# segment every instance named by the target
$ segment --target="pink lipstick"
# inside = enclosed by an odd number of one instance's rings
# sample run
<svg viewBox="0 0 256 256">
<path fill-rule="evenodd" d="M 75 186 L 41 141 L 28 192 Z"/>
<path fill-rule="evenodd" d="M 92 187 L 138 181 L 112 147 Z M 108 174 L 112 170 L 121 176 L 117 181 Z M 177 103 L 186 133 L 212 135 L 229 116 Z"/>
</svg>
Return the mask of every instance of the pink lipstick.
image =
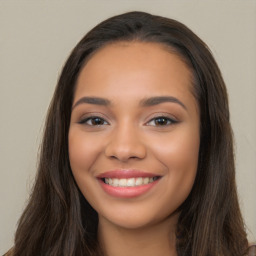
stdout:
<svg viewBox="0 0 256 256">
<path fill-rule="evenodd" d="M 115 170 L 106 172 L 101 174 L 97 177 L 99 181 L 101 186 L 106 193 L 112 196 L 117 197 L 130 198 L 139 196 L 145 193 L 156 185 L 161 177 L 157 174 L 150 173 L 137 170 L 133 170 L 127 169 L 129 170 Z"/>
</svg>

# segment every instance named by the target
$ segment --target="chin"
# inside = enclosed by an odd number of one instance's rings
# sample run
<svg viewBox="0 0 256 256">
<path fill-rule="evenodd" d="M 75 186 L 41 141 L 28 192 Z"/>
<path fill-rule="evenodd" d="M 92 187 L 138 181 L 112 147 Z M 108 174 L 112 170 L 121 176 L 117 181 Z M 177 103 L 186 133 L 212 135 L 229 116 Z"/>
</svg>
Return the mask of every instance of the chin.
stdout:
<svg viewBox="0 0 256 256">
<path fill-rule="evenodd" d="M 110 212 L 109 212 L 103 216 L 99 213 L 99 222 L 105 222 L 116 227 L 126 229 L 133 229 L 135 230 L 142 229 L 154 226 L 160 223 L 166 224 L 170 222 L 176 225 L 178 218 L 178 214 L 175 210 L 170 214 L 164 211 L 159 211 L 155 212 L 146 208 L 143 209 L 145 210 L 134 209 L 129 211 L 126 209 L 127 210 L 121 209 L 120 211 Z"/>
</svg>

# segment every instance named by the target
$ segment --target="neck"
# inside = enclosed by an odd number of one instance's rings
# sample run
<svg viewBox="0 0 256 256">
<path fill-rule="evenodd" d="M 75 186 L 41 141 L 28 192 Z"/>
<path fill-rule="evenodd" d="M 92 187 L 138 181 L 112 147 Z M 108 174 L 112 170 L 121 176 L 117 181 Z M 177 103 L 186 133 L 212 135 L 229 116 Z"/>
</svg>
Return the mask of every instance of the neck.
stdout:
<svg viewBox="0 0 256 256">
<path fill-rule="evenodd" d="M 175 232 L 178 216 L 179 215 L 175 215 L 157 224 L 145 227 L 134 229 L 129 229 L 118 226 L 115 225 L 102 217 L 99 218 L 99 226 L 98 231 L 99 241 L 103 250 L 105 256 L 131 256 L 129 255 L 138 256 L 177 256 L 176 247 L 176 239 Z"/>
</svg>

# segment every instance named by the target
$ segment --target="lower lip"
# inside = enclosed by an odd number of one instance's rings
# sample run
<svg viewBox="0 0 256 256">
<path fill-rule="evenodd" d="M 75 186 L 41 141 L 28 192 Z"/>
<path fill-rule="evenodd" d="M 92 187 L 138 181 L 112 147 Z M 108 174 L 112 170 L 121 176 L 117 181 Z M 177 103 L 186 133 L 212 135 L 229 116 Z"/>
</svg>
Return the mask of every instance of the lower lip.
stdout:
<svg viewBox="0 0 256 256">
<path fill-rule="evenodd" d="M 99 180 L 100 184 L 105 192 L 110 195 L 114 197 L 123 198 L 132 198 L 140 196 L 144 194 L 154 187 L 158 182 L 160 180 L 158 179 L 148 184 L 144 185 L 137 186 L 131 187 L 117 187 L 111 186 L 105 183 L 100 179 Z"/>
</svg>

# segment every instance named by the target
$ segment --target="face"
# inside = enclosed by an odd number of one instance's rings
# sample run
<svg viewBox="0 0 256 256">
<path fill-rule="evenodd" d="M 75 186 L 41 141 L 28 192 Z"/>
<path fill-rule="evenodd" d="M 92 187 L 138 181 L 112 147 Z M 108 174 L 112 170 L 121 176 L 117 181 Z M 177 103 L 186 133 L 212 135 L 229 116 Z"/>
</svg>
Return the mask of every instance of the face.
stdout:
<svg viewBox="0 0 256 256">
<path fill-rule="evenodd" d="M 197 102 L 193 95 L 192 78 L 190 70 L 178 56 L 169 51 L 161 45 L 156 43 L 127 42 L 108 45 L 96 52 L 86 64 L 79 75 L 74 96 L 69 133 L 69 153 L 71 168 L 75 179 L 82 193 L 87 200 L 98 213 L 100 223 L 104 221 L 124 228 L 137 228 L 155 224 L 169 218 L 185 200 L 191 191 L 196 175 L 200 140 L 199 131 L 199 111 Z"/>
</svg>

